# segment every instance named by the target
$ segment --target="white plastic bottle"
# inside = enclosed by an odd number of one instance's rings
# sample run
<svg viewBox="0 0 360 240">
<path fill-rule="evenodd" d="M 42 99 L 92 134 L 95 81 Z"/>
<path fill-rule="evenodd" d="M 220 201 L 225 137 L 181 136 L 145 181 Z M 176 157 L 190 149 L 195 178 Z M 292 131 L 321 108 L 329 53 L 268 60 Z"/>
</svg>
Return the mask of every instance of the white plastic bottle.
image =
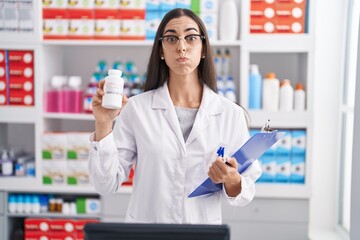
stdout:
<svg viewBox="0 0 360 240">
<path fill-rule="evenodd" d="M 283 111 L 293 111 L 293 106 L 294 92 L 293 88 L 289 79 L 285 79 L 281 81 L 280 86 L 280 100 L 279 98 L 280 110 Z"/>
<path fill-rule="evenodd" d="M 105 79 L 104 89 L 104 95 L 102 99 L 102 105 L 104 108 L 115 109 L 121 109 L 122 105 L 123 90 L 124 86 L 124 81 L 122 77 L 121 78 L 122 72 L 123 71 L 115 69 L 111 69 L 108 71 L 108 75 Z"/>
<path fill-rule="evenodd" d="M 262 104 L 264 110 L 274 111 L 278 111 L 279 107 L 279 81 L 276 77 L 275 73 L 266 73 L 264 80 L 263 78 Z"/>
<path fill-rule="evenodd" d="M 224 0 L 222 1 L 221 2 L 219 20 L 219 34 L 220 40 L 231 41 L 236 40 L 238 36 L 239 23 L 238 16 L 237 8 L 236 4 L 234 0 Z"/>
<path fill-rule="evenodd" d="M 297 111 L 304 111 L 305 109 L 305 93 L 303 85 L 301 83 L 297 83 L 295 87 L 294 96 L 294 110 Z"/>
</svg>

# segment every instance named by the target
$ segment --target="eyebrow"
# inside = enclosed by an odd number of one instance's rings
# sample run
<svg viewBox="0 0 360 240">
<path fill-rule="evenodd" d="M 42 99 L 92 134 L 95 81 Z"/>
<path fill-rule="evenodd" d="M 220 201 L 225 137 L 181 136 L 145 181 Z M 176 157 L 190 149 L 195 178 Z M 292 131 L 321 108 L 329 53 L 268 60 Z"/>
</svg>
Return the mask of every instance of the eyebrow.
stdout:
<svg viewBox="0 0 360 240">
<path fill-rule="evenodd" d="M 199 31 L 195 28 L 192 27 L 190 28 L 185 29 L 185 33 L 186 32 L 193 30 L 197 32 Z M 172 29 L 169 29 L 165 31 L 164 35 L 169 32 L 174 33 L 176 33 L 176 30 Z"/>
</svg>

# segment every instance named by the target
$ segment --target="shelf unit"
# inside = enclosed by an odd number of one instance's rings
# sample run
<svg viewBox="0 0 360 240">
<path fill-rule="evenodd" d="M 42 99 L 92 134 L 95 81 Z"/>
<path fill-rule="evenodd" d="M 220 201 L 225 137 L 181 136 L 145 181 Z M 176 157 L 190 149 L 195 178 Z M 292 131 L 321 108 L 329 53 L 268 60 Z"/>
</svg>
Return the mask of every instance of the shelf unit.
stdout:
<svg viewBox="0 0 360 240">
<path fill-rule="evenodd" d="M 103 58 L 110 62 L 115 61 L 120 54 L 123 60 L 134 60 L 141 73 L 145 72 L 149 55 L 153 41 L 87 40 L 43 40 L 41 34 L 42 21 L 41 16 L 41 1 L 34 1 L 35 29 L 33 33 L 6 33 L 0 32 L 0 49 L 25 49 L 34 50 L 35 66 L 35 107 L 18 107 L 0 106 L 0 132 L 10 124 L 32 124 L 34 129 L 34 137 L 33 142 L 36 160 L 36 178 L 0 177 L 0 191 L 61 192 L 79 194 L 87 193 L 92 195 L 96 191 L 90 186 L 83 187 L 63 186 L 44 186 L 41 179 L 42 173 L 41 137 L 45 131 L 63 131 L 82 130 L 93 131 L 94 117 L 90 114 L 74 114 L 48 113 L 44 111 L 44 95 L 50 78 L 54 75 L 80 75 L 86 82 L 90 77 L 97 61 Z M 248 108 L 248 66 L 252 63 L 260 62 L 260 70 L 269 68 L 278 72 L 280 77 L 291 77 L 302 82 L 306 87 L 306 111 L 300 112 L 271 112 L 259 110 L 248 110 L 251 128 L 261 128 L 267 119 L 271 119 L 271 127 L 282 129 L 305 129 L 307 133 L 306 158 L 306 180 L 304 185 L 293 184 L 265 183 L 257 184 L 257 191 L 256 198 L 263 199 L 309 199 L 311 195 L 311 175 L 313 124 L 313 106 L 314 36 L 314 1 L 308 1 L 309 6 L 309 33 L 303 34 L 249 34 L 249 18 L 250 0 L 236 0 L 240 19 L 240 25 L 239 40 L 226 42 L 222 41 L 211 41 L 212 48 L 230 49 L 232 56 L 231 67 L 238 91 L 237 101 L 242 107 Z M 121 187 L 119 193 L 131 194 L 131 187 Z M 0 143 L 5 140 L 0 138 Z M 280 66 L 275 64 L 281 62 Z"/>
</svg>

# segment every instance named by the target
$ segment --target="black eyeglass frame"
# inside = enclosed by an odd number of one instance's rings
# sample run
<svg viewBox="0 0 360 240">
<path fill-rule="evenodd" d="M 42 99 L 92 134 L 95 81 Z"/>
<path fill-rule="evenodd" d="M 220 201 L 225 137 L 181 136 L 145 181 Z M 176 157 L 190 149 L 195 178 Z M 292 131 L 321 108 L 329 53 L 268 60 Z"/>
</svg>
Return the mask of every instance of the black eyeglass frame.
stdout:
<svg viewBox="0 0 360 240">
<path fill-rule="evenodd" d="M 186 42 L 186 38 L 191 36 L 195 36 L 200 37 L 201 41 L 205 40 L 206 37 L 204 35 L 196 34 L 191 34 L 187 35 L 184 37 L 183 38 Z M 167 37 L 173 37 L 177 39 L 177 41 L 181 41 L 180 40 L 181 37 L 179 37 L 175 35 L 165 35 L 159 38 L 160 43 L 161 42 L 163 42 L 164 38 Z"/>
</svg>

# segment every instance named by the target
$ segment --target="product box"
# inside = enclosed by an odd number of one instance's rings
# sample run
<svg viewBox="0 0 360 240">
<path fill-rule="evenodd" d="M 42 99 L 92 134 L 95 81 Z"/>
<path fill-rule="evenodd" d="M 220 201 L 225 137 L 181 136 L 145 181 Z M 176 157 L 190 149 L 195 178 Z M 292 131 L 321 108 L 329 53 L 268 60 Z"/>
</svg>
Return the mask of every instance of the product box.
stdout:
<svg viewBox="0 0 360 240">
<path fill-rule="evenodd" d="M 278 33 L 304 33 L 305 31 L 306 5 L 306 1 L 304 1 L 300 3 L 292 2 L 293 1 L 283 2 L 279 1 L 277 5 L 276 14 L 277 15 L 277 19 L 276 28 Z"/>
<path fill-rule="evenodd" d="M 146 0 L 146 11 L 158 11 L 160 10 L 160 6 L 161 0 Z"/>
<path fill-rule="evenodd" d="M 9 73 L 9 77 L 10 81 L 12 78 L 18 78 L 33 79 L 34 77 L 34 75 L 33 66 L 28 66 L 21 64 L 13 63 L 9 63 L 9 69 L 8 67 Z"/>
<path fill-rule="evenodd" d="M 51 0 L 42 0 L 42 7 L 45 9 L 66 9 L 68 6 L 68 1 L 66 0 L 61 1 Z"/>
<path fill-rule="evenodd" d="M 25 78 L 11 78 L 9 82 L 9 86 L 10 92 L 15 90 L 24 92 L 25 94 L 27 93 L 34 94 L 34 82 L 32 77 L 31 79 Z M 1 88 L 0 86 L 0 90 L 1 92 Z"/>
<path fill-rule="evenodd" d="M 160 7 L 161 11 L 169 11 L 175 8 L 176 6 L 177 0 L 160 0 Z"/>
<path fill-rule="evenodd" d="M 62 133 L 44 133 L 42 139 L 42 158 L 45 160 L 50 160 L 65 161 L 67 158 L 67 152 L 66 148 L 67 144 L 67 138 L 66 134 Z"/>
<path fill-rule="evenodd" d="M 48 185 L 64 185 L 66 180 L 66 176 L 67 168 L 66 161 L 54 161 L 44 160 L 43 159 L 42 164 L 43 184 Z"/>
<path fill-rule="evenodd" d="M 156 32 L 161 21 L 160 15 L 159 11 L 146 11 L 145 18 L 146 40 L 147 39 L 152 40 L 155 38 L 156 34 Z"/>
<path fill-rule="evenodd" d="M 50 232 L 33 231 L 27 231 L 25 230 L 24 236 L 24 240 L 50 240 Z"/>
<path fill-rule="evenodd" d="M 86 208 L 86 213 L 89 214 L 99 214 L 101 211 L 101 203 L 99 199 L 93 198 L 86 198 L 85 202 Z"/>
<path fill-rule="evenodd" d="M 213 13 L 217 14 L 218 13 L 219 5 L 219 1 L 217 0 L 200 0 L 200 6 L 199 13 Z"/>
<path fill-rule="evenodd" d="M 44 9 L 43 12 L 43 38 L 46 39 L 63 39 L 67 38 L 69 24 L 68 13 L 66 9 L 61 10 L 57 9 Z"/>
<path fill-rule="evenodd" d="M 67 159 L 76 160 L 85 160 L 87 161 L 89 157 L 90 148 L 89 147 L 88 140 L 91 133 L 85 132 L 81 132 L 77 133 L 75 132 L 73 133 L 69 132 L 71 133 L 66 133 L 66 141 Z"/>
<path fill-rule="evenodd" d="M 67 184 L 70 185 L 88 185 L 90 184 L 90 180 L 88 168 L 88 161 L 80 160 L 68 160 L 66 164 L 66 172 Z"/>
<path fill-rule="evenodd" d="M 120 13 L 121 22 L 120 23 L 120 39 L 127 40 L 145 40 L 145 11 L 143 10 L 134 11 L 122 10 Z"/>
<path fill-rule="evenodd" d="M 68 11 L 69 17 L 69 18 L 68 38 L 73 39 L 89 39 L 93 38 L 95 25 L 94 12 L 93 10 L 70 10 Z"/>
<path fill-rule="evenodd" d="M 55 232 L 73 233 L 75 232 L 75 225 L 73 220 L 69 219 L 52 219 L 49 223 L 50 231 L 54 233 Z"/>
<path fill-rule="evenodd" d="M 176 3 L 176 8 L 180 8 L 191 9 L 191 0 L 177 0 Z"/>
<path fill-rule="evenodd" d="M 97 9 L 102 9 L 113 10 L 117 10 L 119 8 L 122 1 L 110 0 L 94 0 L 94 8 Z"/>
<path fill-rule="evenodd" d="M 34 27 L 34 20 L 33 11 L 34 13 L 33 3 L 31 2 L 19 2 L 18 9 L 19 16 L 18 17 L 19 22 L 18 23 L 18 27 L 19 31 L 24 31 L 26 32 L 33 31 Z"/>
<path fill-rule="evenodd" d="M 16 2 L 10 2 L 6 1 L 8 2 L 4 2 L 2 10 L 3 20 L 3 29 L 6 31 L 10 32 L 14 32 L 18 30 L 18 24 L 19 14 Z"/>
<path fill-rule="evenodd" d="M 34 56 L 34 55 L 33 51 L 24 51 L 14 50 L 11 50 L 7 51 L 8 56 L 8 60 L 9 64 L 15 63 L 15 62 L 20 64 L 33 66 Z M 1 56 L 0 59 L 1 60 Z M 1 65 L 1 61 L 0 62 Z"/>
<path fill-rule="evenodd" d="M 209 40 L 213 40 L 214 41 L 218 40 L 218 27 L 216 26 L 206 26 Z"/>
<path fill-rule="evenodd" d="M 10 88 L 8 101 L 9 105 L 14 105 L 29 106 L 33 106 L 34 104 L 34 93 L 32 92 L 21 91 L 15 90 L 11 90 Z"/>
<path fill-rule="evenodd" d="M 291 174 L 291 182 L 303 184 L 305 181 L 305 169 L 306 147 L 306 134 L 305 130 L 293 130 L 292 133 L 292 140 L 291 159 L 291 163 L 292 167 Z"/>
<path fill-rule="evenodd" d="M 119 15 L 117 10 L 97 10 L 99 9 L 95 10 L 95 28 L 94 32 L 95 38 L 100 39 L 115 39 L 119 38 L 120 34 L 120 22 Z"/>
<path fill-rule="evenodd" d="M 277 170 L 276 165 L 277 167 L 276 154 L 277 144 L 275 143 L 272 147 L 267 150 L 259 159 L 260 164 L 262 169 L 262 174 L 258 181 L 259 182 L 274 182 L 276 177 Z"/>
<path fill-rule="evenodd" d="M 95 1 L 93 0 L 68 0 L 68 9 L 80 9 L 87 10 L 94 9 L 95 3 Z"/>
<path fill-rule="evenodd" d="M 129 0 L 125 1 L 120 1 L 120 4 L 119 9 L 122 10 L 145 10 L 146 4 L 146 0 Z"/>
<path fill-rule="evenodd" d="M 276 32 L 275 23 L 276 25 L 275 21 L 269 20 L 262 18 L 251 18 L 250 21 L 250 32 L 253 33 L 274 33 Z"/>
<path fill-rule="evenodd" d="M 284 137 L 277 143 L 277 158 L 276 156 L 277 167 L 276 182 L 288 182 L 290 181 L 291 169 L 291 161 L 290 156 L 292 144 L 292 140 L 291 131 L 287 130 L 285 133 Z"/>
<path fill-rule="evenodd" d="M 25 218 L 24 223 L 24 227 L 25 233 L 32 232 L 41 232 L 43 233 L 48 232 L 50 231 L 50 227 L 49 222 L 52 220 L 45 218 Z"/>
<path fill-rule="evenodd" d="M 7 85 L 5 80 L 3 79 L 2 81 L 0 78 L 0 105 L 6 105 L 8 104 L 7 99 Z"/>
</svg>

